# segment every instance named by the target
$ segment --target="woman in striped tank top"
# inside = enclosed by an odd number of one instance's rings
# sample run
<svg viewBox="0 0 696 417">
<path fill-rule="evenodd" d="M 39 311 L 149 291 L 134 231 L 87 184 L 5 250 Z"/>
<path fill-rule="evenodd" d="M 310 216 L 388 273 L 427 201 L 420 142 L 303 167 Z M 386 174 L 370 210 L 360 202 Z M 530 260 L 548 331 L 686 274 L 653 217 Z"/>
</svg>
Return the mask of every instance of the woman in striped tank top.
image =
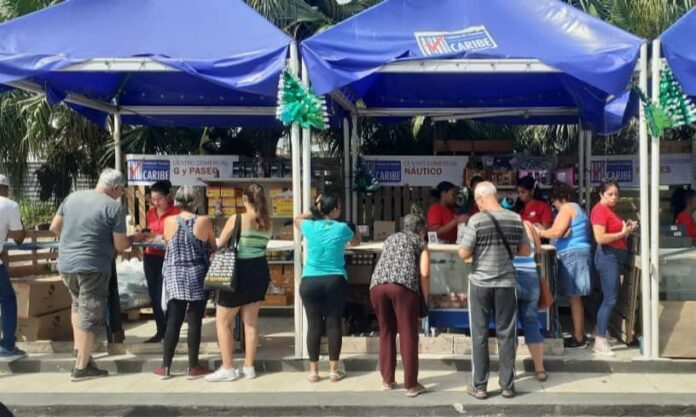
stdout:
<svg viewBox="0 0 696 417">
<path fill-rule="evenodd" d="M 541 249 L 540 238 L 534 226 L 526 220 L 524 224 L 531 248 L 530 256 L 516 256 L 513 261 L 517 274 L 517 285 L 518 315 L 523 328 L 526 344 L 533 359 L 536 379 L 541 382 L 546 381 L 548 377 L 543 364 L 544 338 L 541 332 L 538 317 L 538 307 L 540 295 L 540 286 L 535 257 L 536 251 Z"/>
<path fill-rule="evenodd" d="M 245 213 L 230 217 L 221 233 L 220 244 L 225 245 L 231 240 L 237 216 L 241 216 L 241 231 L 237 254 L 237 286 L 234 292 L 220 291 L 217 300 L 216 323 L 217 336 L 222 358 L 222 366 L 215 372 L 207 376 L 206 380 L 210 382 L 232 381 L 242 377 L 251 379 L 256 376 L 254 364 L 258 341 L 258 317 L 261 303 L 264 299 L 270 282 L 270 273 L 266 255 L 266 248 L 272 233 L 272 225 L 268 206 L 263 187 L 257 184 L 251 184 L 244 190 L 243 197 Z M 234 338 L 233 333 L 235 318 L 239 312 L 244 323 L 245 335 L 245 361 L 242 369 L 234 369 L 233 364 Z"/>
</svg>

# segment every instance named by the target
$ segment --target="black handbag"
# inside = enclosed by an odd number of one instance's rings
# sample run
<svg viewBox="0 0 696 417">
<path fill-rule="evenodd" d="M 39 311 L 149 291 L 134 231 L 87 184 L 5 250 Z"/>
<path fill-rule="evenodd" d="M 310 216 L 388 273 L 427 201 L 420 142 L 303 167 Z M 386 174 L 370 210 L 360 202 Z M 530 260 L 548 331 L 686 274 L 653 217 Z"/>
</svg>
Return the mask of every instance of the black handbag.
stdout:
<svg viewBox="0 0 696 417">
<path fill-rule="evenodd" d="M 204 282 L 204 286 L 211 290 L 221 290 L 231 292 L 236 290 L 238 280 L 237 271 L 237 248 L 241 233 L 241 220 L 242 214 L 236 216 L 236 218 L 231 239 L 228 246 L 216 252 L 206 275 Z"/>
</svg>

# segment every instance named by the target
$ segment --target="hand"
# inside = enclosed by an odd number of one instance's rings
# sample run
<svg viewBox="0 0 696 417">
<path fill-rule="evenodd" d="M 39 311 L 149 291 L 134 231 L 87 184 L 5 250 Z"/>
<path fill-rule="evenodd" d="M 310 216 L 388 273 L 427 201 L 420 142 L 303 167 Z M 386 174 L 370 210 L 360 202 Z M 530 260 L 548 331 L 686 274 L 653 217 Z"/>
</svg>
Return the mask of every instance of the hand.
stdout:
<svg viewBox="0 0 696 417">
<path fill-rule="evenodd" d="M 629 227 L 627 222 L 625 221 L 624 220 L 623 225 L 620 235 L 624 237 L 628 236 L 630 233 Z"/>
<path fill-rule="evenodd" d="M 638 221 L 628 220 L 627 224 L 629 232 L 629 233 L 633 233 L 634 231 L 638 229 Z"/>
<path fill-rule="evenodd" d="M 457 223 L 459 224 L 463 223 L 467 223 L 470 217 L 470 216 L 465 214 L 461 214 L 456 217 Z"/>
<path fill-rule="evenodd" d="M 147 239 L 147 234 L 145 233 L 137 232 L 129 236 L 132 242 L 141 242 Z"/>
</svg>

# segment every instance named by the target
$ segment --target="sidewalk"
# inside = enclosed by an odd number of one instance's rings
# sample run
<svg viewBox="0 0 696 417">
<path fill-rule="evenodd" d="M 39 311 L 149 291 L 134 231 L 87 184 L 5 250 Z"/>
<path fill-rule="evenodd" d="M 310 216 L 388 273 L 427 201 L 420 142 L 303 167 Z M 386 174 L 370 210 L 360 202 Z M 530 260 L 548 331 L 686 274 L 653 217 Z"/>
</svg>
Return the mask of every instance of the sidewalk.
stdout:
<svg viewBox="0 0 696 417">
<path fill-rule="evenodd" d="M 551 373 L 547 382 L 539 383 L 529 374 L 519 373 L 516 387 L 520 395 L 511 401 L 495 395 L 487 401 L 478 401 L 465 394 L 470 378 L 469 372 L 423 371 L 419 379 L 431 391 L 415 399 L 405 397 L 403 388 L 388 392 L 381 392 L 381 378 L 377 372 L 350 373 L 344 381 L 332 383 L 325 379 L 316 384 L 307 383 L 302 372 L 261 373 L 255 380 L 242 380 L 226 383 L 208 383 L 202 380 L 190 381 L 181 376 L 164 381 L 146 373 L 114 375 L 104 379 L 71 383 L 67 373 L 0 374 L 0 400 L 18 415 L 80 416 L 85 415 L 182 415 L 191 416 L 244 415 L 424 415 L 458 415 L 455 404 L 469 415 L 629 415 L 633 416 L 656 415 L 696 415 L 696 374 Z M 493 374 L 489 388 L 492 392 L 498 388 Z M 397 381 L 401 381 L 402 373 L 397 372 Z"/>
</svg>

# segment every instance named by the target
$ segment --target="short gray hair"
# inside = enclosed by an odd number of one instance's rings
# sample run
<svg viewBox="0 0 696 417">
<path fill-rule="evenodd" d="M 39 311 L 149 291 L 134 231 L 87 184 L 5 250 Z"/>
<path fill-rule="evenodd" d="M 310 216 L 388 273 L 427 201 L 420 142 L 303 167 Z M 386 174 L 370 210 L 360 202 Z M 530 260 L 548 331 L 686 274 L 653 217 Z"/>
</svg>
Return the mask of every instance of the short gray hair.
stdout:
<svg viewBox="0 0 696 417">
<path fill-rule="evenodd" d="M 404 218 L 403 231 L 407 233 L 413 233 L 418 234 L 426 230 L 426 220 L 422 215 L 418 214 L 409 214 Z"/>
<path fill-rule="evenodd" d="M 485 197 L 492 196 L 497 196 L 497 190 L 494 184 L 488 181 L 485 181 L 478 184 L 475 189 L 474 194 L 475 200 Z"/>
<path fill-rule="evenodd" d="M 118 186 L 126 187 L 127 181 L 123 174 L 119 171 L 115 169 L 111 168 L 105 168 L 101 173 L 97 184 L 97 188 L 112 189 Z"/>
<path fill-rule="evenodd" d="M 196 211 L 198 204 L 198 193 L 194 187 L 190 186 L 183 186 L 178 188 L 174 198 L 175 202 L 175 206 L 187 211 L 194 212 Z"/>
</svg>

